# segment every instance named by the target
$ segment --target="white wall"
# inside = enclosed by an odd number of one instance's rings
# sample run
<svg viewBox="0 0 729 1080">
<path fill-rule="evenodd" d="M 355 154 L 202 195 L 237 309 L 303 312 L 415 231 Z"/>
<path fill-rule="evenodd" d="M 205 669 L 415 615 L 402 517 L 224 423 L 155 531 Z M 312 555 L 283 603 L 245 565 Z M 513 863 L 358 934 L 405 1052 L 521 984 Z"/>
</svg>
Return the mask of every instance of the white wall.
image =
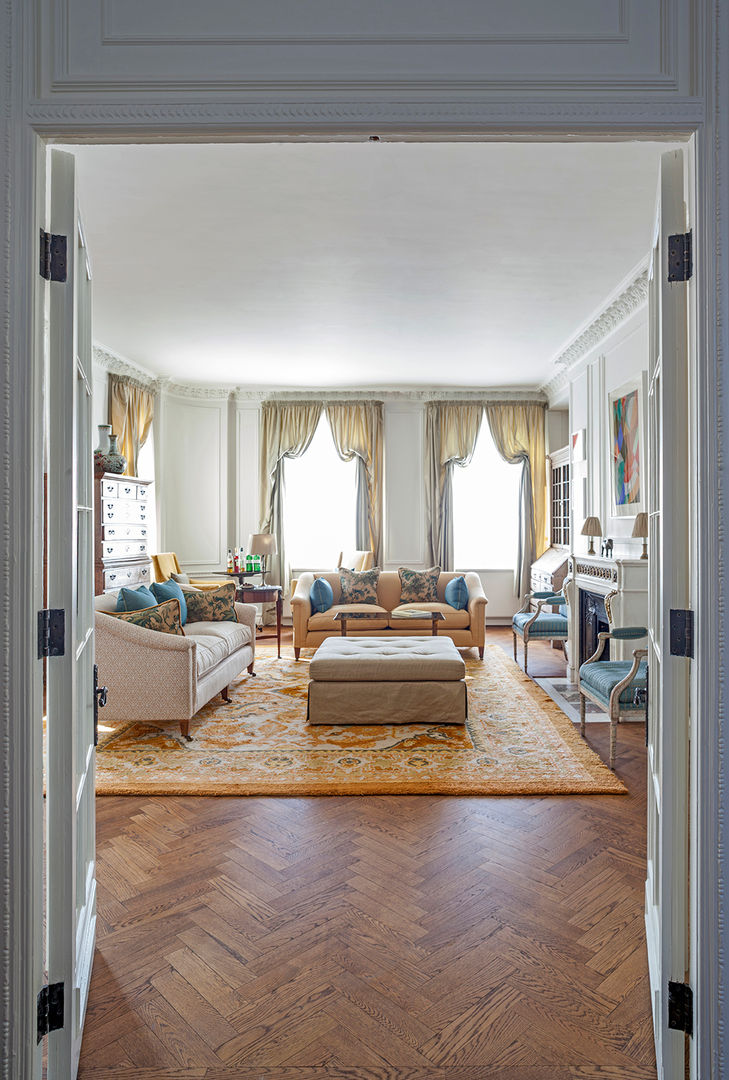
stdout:
<svg viewBox="0 0 729 1080">
<path fill-rule="evenodd" d="M 638 557 L 642 551 L 642 541 L 630 538 L 635 517 L 617 517 L 613 515 L 610 484 L 610 450 L 608 394 L 647 371 L 648 347 L 648 328 L 647 305 L 643 305 L 615 330 L 596 345 L 582 360 L 571 374 L 569 392 L 571 432 L 586 430 L 586 456 L 584 461 L 571 461 L 572 522 L 573 550 L 586 554 L 589 540 L 579 534 L 585 517 L 592 514 L 599 517 L 605 537 L 613 538 L 615 557 Z M 646 446 L 642 456 L 643 475 L 647 476 Z M 643 392 L 643 410 L 648 406 Z"/>
<path fill-rule="evenodd" d="M 99 363 L 93 363 L 92 370 L 92 421 L 94 425 L 92 435 L 94 449 L 98 444 L 98 425 L 108 423 L 108 373 Z"/>
</svg>

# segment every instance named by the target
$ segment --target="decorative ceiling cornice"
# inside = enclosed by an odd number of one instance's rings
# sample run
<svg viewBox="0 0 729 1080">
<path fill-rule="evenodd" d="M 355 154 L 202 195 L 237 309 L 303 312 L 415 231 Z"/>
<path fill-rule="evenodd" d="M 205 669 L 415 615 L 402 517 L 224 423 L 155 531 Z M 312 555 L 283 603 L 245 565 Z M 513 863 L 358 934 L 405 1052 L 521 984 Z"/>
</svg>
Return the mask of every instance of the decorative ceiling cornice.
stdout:
<svg viewBox="0 0 729 1080">
<path fill-rule="evenodd" d="M 644 266 L 622 291 L 605 307 L 598 313 L 584 330 L 554 358 L 554 363 L 565 368 L 571 367 L 590 351 L 647 301 L 648 293 L 648 269 Z"/>
<path fill-rule="evenodd" d="M 132 383 L 144 389 L 157 393 L 160 388 L 160 380 L 153 374 L 102 345 L 94 343 L 93 348 L 93 363 L 106 371 L 123 377 Z"/>
<path fill-rule="evenodd" d="M 516 388 L 493 389 L 488 387 L 455 389 L 439 388 L 397 388 L 356 390 L 327 387 L 305 390 L 288 391 L 277 388 L 257 389 L 237 387 L 234 392 L 234 399 L 239 402 L 260 402 L 268 400 L 289 401 L 319 400 L 332 401 L 410 401 L 414 402 L 445 401 L 473 401 L 490 402 L 505 401 L 546 404 L 547 398 L 542 392 L 533 388 L 525 390 Z"/>
<path fill-rule="evenodd" d="M 198 399 L 215 400 L 219 401 L 228 399 L 235 392 L 235 387 L 230 385 L 200 384 L 185 383 L 169 378 L 160 378 L 159 383 L 160 391 L 171 396 Z"/>
</svg>

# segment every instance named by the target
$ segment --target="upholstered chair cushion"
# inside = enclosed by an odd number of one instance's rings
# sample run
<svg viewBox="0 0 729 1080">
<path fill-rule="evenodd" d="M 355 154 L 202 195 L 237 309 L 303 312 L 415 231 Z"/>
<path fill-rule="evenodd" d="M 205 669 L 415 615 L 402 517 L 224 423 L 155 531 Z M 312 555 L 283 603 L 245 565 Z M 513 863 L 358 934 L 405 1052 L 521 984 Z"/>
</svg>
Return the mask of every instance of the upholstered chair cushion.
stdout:
<svg viewBox="0 0 729 1080">
<path fill-rule="evenodd" d="M 181 622 L 180 605 L 178 599 L 171 599 L 157 605 L 127 612 L 107 612 L 112 616 L 126 622 L 132 623 L 143 628 L 164 633 L 184 636 Z"/>
<path fill-rule="evenodd" d="M 333 606 L 334 600 L 333 588 L 325 578 L 317 578 L 312 585 L 309 596 L 310 596 L 311 607 L 312 613 L 323 613 L 329 610 Z"/>
<path fill-rule="evenodd" d="M 188 610 L 187 618 L 190 623 L 225 621 L 237 622 L 235 606 L 236 581 L 225 582 L 219 588 L 203 591 L 186 587 L 184 591 Z"/>
<path fill-rule="evenodd" d="M 568 619 L 564 615 L 541 612 L 529 628 L 529 638 L 557 638 L 561 637 L 566 638 L 568 634 Z M 533 617 L 533 612 L 520 612 L 513 616 L 512 625 L 514 630 L 523 636 L 525 624 Z"/>
<path fill-rule="evenodd" d="M 398 571 L 401 585 L 401 592 L 400 603 L 437 602 L 439 598 L 437 588 L 441 571 L 439 565 L 424 571 L 418 571 L 405 567 L 400 567 Z"/>
<path fill-rule="evenodd" d="M 190 584 L 190 578 L 188 574 L 180 572 L 180 573 L 173 572 L 170 576 L 171 580 L 181 584 Z"/>
<path fill-rule="evenodd" d="M 183 591 L 178 583 L 173 580 L 168 581 L 161 583 L 156 582 L 151 584 L 150 589 L 154 596 L 157 603 L 161 603 L 170 599 L 177 599 L 180 605 L 181 621 L 183 627 L 187 620 L 187 605 Z"/>
<path fill-rule="evenodd" d="M 632 667 L 632 661 L 598 661 L 581 665 L 579 673 L 580 682 L 608 707 L 611 692 L 617 684 L 628 675 Z M 629 685 L 620 694 L 620 709 L 645 709 L 645 701 L 643 695 L 639 695 L 639 703 L 634 700 L 636 690 L 645 690 L 647 683 L 647 662 L 641 659 L 636 675 Z"/>
<path fill-rule="evenodd" d="M 462 610 L 466 609 L 469 599 L 468 587 L 463 576 L 459 576 L 450 580 L 445 587 L 445 597 L 446 603 L 456 610 Z"/>
<path fill-rule="evenodd" d="M 341 587 L 340 603 L 344 605 L 351 604 L 377 604 L 377 587 L 380 574 L 380 568 L 374 568 L 368 571 L 360 572 L 351 571 L 342 567 L 339 572 Z"/>
<path fill-rule="evenodd" d="M 119 612 L 130 612 L 154 606 L 158 603 L 158 601 L 147 586 L 141 586 L 135 589 L 127 588 L 121 588 L 118 593 L 116 609 Z"/>
</svg>

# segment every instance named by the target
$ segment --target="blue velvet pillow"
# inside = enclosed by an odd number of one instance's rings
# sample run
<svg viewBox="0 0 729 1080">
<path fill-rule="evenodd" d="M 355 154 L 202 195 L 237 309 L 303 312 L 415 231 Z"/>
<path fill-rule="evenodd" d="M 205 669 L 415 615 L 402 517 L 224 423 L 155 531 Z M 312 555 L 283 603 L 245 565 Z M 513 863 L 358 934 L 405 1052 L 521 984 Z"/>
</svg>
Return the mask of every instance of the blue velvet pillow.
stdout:
<svg viewBox="0 0 729 1080">
<path fill-rule="evenodd" d="M 469 598 L 467 585 L 463 576 L 460 576 L 453 579 L 446 584 L 445 591 L 445 601 L 452 607 L 457 610 L 463 610 L 467 608 Z"/>
<path fill-rule="evenodd" d="M 325 578 L 317 578 L 312 586 L 310 590 L 310 600 L 312 613 L 323 613 L 330 609 L 333 605 L 334 599 L 332 586 Z"/>
<path fill-rule="evenodd" d="M 126 588 L 121 588 L 119 591 L 116 610 L 122 612 L 126 612 L 138 610 L 157 605 L 157 601 L 155 597 L 148 587 L 141 586 L 136 589 Z"/>
<path fill-rule="evenodd" d="M 151 590 L 158 603 L 172 599 L 176 599 L 180 602 L 181 625 L 185 625 L 187 618 L 187 605 L 184 592 L 178 583 L 170 579 L 162 583 L 152 583 Z"/>
</svg>

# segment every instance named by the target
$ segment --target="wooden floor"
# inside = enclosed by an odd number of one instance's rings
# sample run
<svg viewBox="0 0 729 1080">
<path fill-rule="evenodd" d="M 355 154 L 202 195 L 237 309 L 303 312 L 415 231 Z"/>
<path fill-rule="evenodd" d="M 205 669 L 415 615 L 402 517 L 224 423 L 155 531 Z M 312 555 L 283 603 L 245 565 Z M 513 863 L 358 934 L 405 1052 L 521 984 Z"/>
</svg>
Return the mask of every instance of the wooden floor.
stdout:
<svg viewBox="0 0 729 1080">
<path fill-rule="evenodd" d="M 643 726 L 631 723 L 619 729 L 617 769 L 631 796 L 502 797 L 192 798 L 105 797 L 98 800 L 98 943 L 79 1073 L 82 1080 L 94 1078 L 229 1080 L 334 1078 L 342 1080 L 555 1080 L 570 1077 L 642 1080 L 655 1076 L 643 919 L 645 754 Z M 530 673 L 563 675 L 560 654 L 539 643 L 530 648 Z M 591 724 L 587 738 L 604 757 L 608 748 L 607 726 Z M 488 636 L 510 650 L 510 633 L 490 630 Z"/>
</svg>

